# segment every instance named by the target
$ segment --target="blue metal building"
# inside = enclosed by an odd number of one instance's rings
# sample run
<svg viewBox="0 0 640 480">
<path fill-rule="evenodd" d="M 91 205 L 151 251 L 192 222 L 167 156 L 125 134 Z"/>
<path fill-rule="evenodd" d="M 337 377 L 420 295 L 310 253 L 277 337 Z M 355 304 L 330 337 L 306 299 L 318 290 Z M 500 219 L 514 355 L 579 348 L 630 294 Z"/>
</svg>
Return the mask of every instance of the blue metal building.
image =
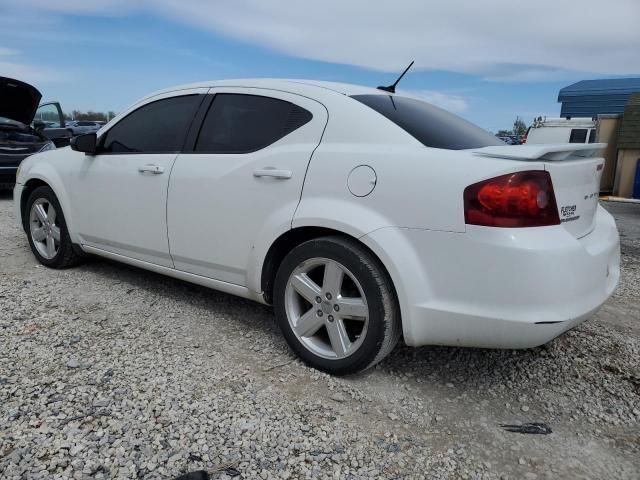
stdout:
<svg viewBox="0 0 640 480">
<path fill-rule="evenodd" d="M 562 103 L 561 112 L 561 117 L 586 117 L 593 118 L 600 114 L 622 114 L 631 94 L 640 91 L 640 78 L 622 78 L 616 79 L 584 80 L 560 89 L 557 101 Z"/>
</svg>

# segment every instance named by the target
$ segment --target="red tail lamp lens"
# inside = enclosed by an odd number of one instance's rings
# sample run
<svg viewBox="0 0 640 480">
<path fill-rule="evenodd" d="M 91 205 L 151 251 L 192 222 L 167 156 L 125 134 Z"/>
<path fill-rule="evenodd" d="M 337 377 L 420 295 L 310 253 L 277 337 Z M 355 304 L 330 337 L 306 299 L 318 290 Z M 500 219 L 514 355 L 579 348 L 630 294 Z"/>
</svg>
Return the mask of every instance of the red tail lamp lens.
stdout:
<svg viewBox="0 0 640 480">
<path fill-rule="evenodd" d="M 464 192 L 465 221 L 467 224 L 511 228 L 556 225 L 560 223 L 552 182 L 549 173 L 545 171 L 526 171 L 501 176 L 487 180 L 468 186 Z"/>
</svg>

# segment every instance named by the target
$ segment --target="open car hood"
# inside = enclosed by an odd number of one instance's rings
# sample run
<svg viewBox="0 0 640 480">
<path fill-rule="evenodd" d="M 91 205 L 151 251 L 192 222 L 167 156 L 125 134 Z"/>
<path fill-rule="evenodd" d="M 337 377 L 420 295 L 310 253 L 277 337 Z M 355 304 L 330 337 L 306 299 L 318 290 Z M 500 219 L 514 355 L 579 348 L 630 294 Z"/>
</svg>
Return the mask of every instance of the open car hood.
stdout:
<svg viewBox="0 0 640 480">
<path fill-rule="evenodd" d="M 4 117 L 29 125 L 33 120 L 42 96 L 40 92 L 33 86 L 18 80 L 4 77 L 0 77 L 0 117 Z"/>
</svg>

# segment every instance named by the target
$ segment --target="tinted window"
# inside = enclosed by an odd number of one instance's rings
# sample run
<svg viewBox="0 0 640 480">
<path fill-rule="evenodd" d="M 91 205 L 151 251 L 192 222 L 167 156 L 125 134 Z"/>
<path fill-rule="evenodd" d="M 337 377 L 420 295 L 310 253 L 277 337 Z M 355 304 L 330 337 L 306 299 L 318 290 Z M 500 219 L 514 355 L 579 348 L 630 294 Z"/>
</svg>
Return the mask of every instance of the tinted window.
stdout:
<svg viewBox="0 0 640 480">
<path fill-rule="evenodd" d="M 588 143 L 595 143 L 596 139 L 596 131 L 595 129 L 591 129 L 589 133 L 589 138 Z"/>
<path fill-rule="evenodd" d="M 375 95 L 357 95 L 352 97 L 381 114 L 402 128 L 426 146 L 430 147 L 455 150 L 462 149 L 477 148 L 494 145 L 504 145 L 504 143 L 491 134 L 469 122 L 444 110 L 419 100 L 405 97 L 373 94 Z"/>
<path fill-rule="evenodd" d="M 306 110 L 289 102 L 273 98 L 253 95 L 231 94 L 217 94 L 205 119 L 196 144 L 196 151 L 216 153 L 243 153 L 252 152 L 263 148 L 275 142 L 310 121 L 313 115 Z"/>
<path fill-rule="evenodd" d="M 569 143 L 585 143 L 587 138 L 587 129 L 572 129 L 571 132 L 570 136 Z"/>
<path fill-rule="evenodd" d="M 119 122 L 107 132 L 102 143 L 102 151 L 115 153 L 130 152 L 140 153 L 145 152 L 176 152 L 182 150 L 186 134 L 194 114 L 202 99 L 201 95 L 191 95 L 187 96 L 172 97 L 147 104 L 131 113 Z"/>
</svg>

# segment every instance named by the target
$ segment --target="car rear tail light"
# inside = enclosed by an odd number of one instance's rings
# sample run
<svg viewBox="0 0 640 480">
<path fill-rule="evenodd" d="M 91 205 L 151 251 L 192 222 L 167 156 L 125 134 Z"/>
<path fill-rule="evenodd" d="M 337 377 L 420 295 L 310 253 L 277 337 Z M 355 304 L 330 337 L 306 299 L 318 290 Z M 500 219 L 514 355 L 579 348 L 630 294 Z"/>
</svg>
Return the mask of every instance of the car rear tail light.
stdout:
<svg viewBox="0 0 640 480">
<path fill-rule="evenodd" d="M 509 228 L 559 225 L 560 223 L 552 182 L 549 173 L 545 171 L 524 171 L 492 178 L 469 186 L 464 190 L 464 207 L 466 224 Z"/>
</svg>

